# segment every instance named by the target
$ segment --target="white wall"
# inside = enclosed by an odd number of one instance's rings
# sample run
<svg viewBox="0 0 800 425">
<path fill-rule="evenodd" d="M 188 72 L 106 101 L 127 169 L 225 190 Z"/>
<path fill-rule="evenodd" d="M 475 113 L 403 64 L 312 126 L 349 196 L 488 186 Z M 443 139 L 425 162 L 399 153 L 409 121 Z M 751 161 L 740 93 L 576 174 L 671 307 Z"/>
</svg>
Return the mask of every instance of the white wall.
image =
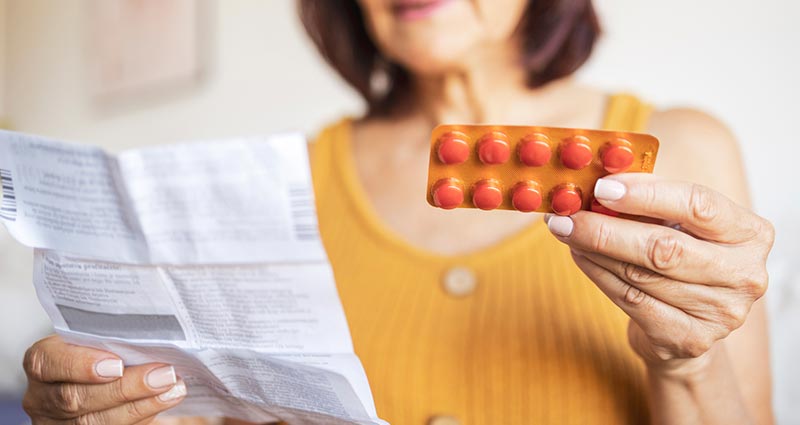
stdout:
<svg viewBox="0 0 800 425">
<path fill-rule="evenodd" d="M 1 121 L 4 114 L 4 85 L 3 83 L 5 79 L 5 35 L 6 31 L 5 18 L 5 10 L 6 0 L 0 0 L 0 119 Z"/>
<path fill-rule="evenodd" d="M 16 103 L 9 107 L 9 114 L 18 129 L 101 144 L 115 150 L 130 146 L 194 138 L 256 133 L 291 128 L 309 130 L 338 115 L 342 106 L 357 111 L 359 103 L 323 69 L 315 53 L 309 50 L 294 17 L 294 4 L 290 1 L 237 0 L 209 2 L 211 13 L 207 30 L 210 34 L 209 66 L 201 84 L 194 89 L 184 89 L 114 105 L 99 104 L 87 94 L 89 86 L 85 76 L 85 25 L 87 1 L 54 2 L 47 0 L 10 0 L 8 10 L 10 35 L 7 51 L 7 95 Z"/>
<path fill-rule="evenodd" d="M 5 54 L 5 110 L 16 129 L 99 144 L 113 150 L 182 139 L 207 138 L 278 131 L 292 128 L 310 132 L 343 113 L 356 113 L 361 109 L 359 100 L 333 76 L 311 49 L 296 20 L 293 1 L 210 0 L 208 67 L 201 82 L 196 86 L 113 105 L 101 105 L 89 97 L 85 71 L 85 23 L 88 1 L 0 0 L 0 22 L 5 1 L 5 31 L 7 35 Z M 605 37 L 593 59 L 581 73 L 582 79 L 616 90 L 634 91 L 661 106 L 690 105 L 711 111 L 730 125 L 741 140 L 757 209 L 779 225 L 779 240 L 772 259 L 773 286 L 771 290 L 778 412 L 784 423 L 800 423 L 800 415 L 789 401 L 800 399 L 800 372 L 792 359 L 800 357 L 800 279 L 800 268 L 794 260 L 799 254 L 800 186 L 792 185 L 800 148 L 791 129 L 798 111 L 800 63 L 798 44 L 800 33 L 793 25 L 800 20 L 800 2 L 789 0 L 673 0 L 666 2 L 631 0 L 595 0 L 604 21 Z M 30 317 L 31 329 L 41 329 L 46 323 L 38 311 L 30 289 L 29 254 L 2 235 L 0 244 L 0 364 L 16 364 L 27 338 L 2 327 L 8 318 Z M 10 382 L 0 369 L 0 390 Z"/>
</svg>

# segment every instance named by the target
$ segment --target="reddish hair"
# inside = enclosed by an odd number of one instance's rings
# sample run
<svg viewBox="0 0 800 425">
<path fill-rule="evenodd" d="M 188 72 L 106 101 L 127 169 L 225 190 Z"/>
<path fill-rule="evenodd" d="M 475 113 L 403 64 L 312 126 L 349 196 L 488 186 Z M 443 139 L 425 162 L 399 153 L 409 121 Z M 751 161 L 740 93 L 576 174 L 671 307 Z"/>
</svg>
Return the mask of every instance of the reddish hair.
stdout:
<svg viewBox="0 0 800 425">
<path fill-rule="evenodd" d="M 309 36 L 325 59 L 367 102 L 369 113 L 373 115 L 386 114 L 408 104 L 411 94 L 411 79 L 408 71 L 398 64 L 387 61 L 369 36 L 362 12 L 355 0 L 299 0 L 300 18 Z M 528 70 L 528 87 L 535 88 L 574 73 L 589 57 L 600 32 L 600 26 L 591 0 L 530 0 L 516 31 L 520 41 L 520 64 Z M 388 86 L 383 90 L 375 90 L 372 83 L 373 74 L 380 66 L 388 75 Z"/>
</svg>

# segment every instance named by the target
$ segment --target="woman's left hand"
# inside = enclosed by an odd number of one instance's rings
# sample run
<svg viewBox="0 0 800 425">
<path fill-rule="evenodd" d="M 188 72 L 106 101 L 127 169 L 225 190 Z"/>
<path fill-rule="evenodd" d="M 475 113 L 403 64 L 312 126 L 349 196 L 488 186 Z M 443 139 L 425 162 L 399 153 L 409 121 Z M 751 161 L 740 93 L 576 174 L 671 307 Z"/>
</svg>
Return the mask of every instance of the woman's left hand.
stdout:
<svg viewBox="0 0 800 425">
<path fill-rule="evenodd" d="M 766 261 L 774 239 L 774 229 L 771 223 L 713 190 L 700 185 L 668 180 L 648 174 L 631 173 L 609 176 L 597 182 L 595 196 L 601 204 L 615 211 L 663 220 L 665 226 L 582 211 L 570 217 L 548 216 L 548 228 L 563 242 L 570 246 L 575 262 L 594 283 L 632 319 L 628 334 L 631 345 L 650 367 L 676 369 L 705 355 L 717 341 L 723 339 L 743 324 L 754 302 L 765 293 L 768 281 Z"/>
</svg>

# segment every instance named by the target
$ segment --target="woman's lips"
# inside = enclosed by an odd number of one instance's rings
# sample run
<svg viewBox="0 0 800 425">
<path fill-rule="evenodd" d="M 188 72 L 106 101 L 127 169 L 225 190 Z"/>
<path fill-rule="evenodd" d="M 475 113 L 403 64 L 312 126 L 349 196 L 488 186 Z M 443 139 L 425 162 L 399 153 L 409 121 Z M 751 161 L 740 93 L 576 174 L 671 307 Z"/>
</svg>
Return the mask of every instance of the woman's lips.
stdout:
<svg viewBox="0 0 800 425">
<path fill-rule="evenodd" d="M 391 4 L 392 11 L 395 16 L 402 20 L 417 20 L 429 17 L 443 6 L 451 2 L 453 0 L 394 0 Z"/>
</svg>

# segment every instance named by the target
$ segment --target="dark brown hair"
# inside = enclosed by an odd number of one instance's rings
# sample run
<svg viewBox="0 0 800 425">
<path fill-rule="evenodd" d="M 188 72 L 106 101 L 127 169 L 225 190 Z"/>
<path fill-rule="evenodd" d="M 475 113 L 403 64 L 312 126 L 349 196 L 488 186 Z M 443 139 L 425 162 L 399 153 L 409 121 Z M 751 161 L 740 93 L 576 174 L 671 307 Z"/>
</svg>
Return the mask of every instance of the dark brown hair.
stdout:
<svg viewBox="0 0 800 425">
<path fill-rule="evenodd" d="M 299 0 L 299 11 L 302 22 L 307 32 L 327 62 L 366 100 L 369 114 L 378 115 L 389 113 L 407 104 L 412 93 L 410 74 L 402 66 L 387 61 L 369 36 L 362 12 L 355 0 Z M 572 74 L 587 60 L 600 33 L 600 27 L 591 0 L 530 0 L 517 29 L 521 52 L 520 62 L 528 71 L 528 86 L 533 88 L 542 86 L 552 81 Z M 386 73 L 388 86 L 376 91 L 372 75 L 381 70 Z"/>
</svg>

